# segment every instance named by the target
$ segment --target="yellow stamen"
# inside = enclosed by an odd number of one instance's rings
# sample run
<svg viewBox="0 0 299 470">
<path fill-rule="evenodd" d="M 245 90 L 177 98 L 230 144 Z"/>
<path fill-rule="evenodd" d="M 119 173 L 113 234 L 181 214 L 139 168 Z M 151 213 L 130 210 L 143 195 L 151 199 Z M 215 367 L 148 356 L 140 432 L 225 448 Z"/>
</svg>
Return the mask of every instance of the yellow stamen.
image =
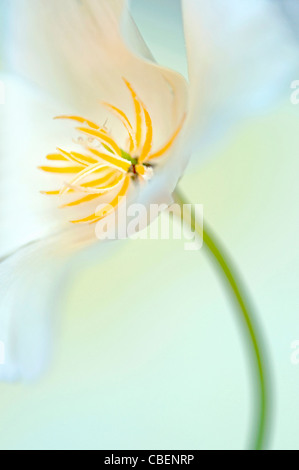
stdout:
<svg viewBox="0 0 299 470">
<path fill-rule="evenodd" d="M 63 116 L 58 116 L 53 119 L 57 119 L 55 120 L 61 119 L 72 120 L 82 124 L 86 124 L 85 123 L 90 127 L 97 130 L 98 129 L 101 127 L 97 125 L 97 124 L 87 119 L 83 118 L 79 116 L 75 116 L 61 115 Z"/>
<path fill-rule="evenodd" d="M 111 180 L 112 176 L 115 177 L 114 170 L 113 172 L 109 172 L 108 174 L 101 178 L 94 180 L 92 180 L 86 183 L 82 183 L 80 186 L 84 187 L 82 188 L 96 187 L 100 187 L 104 184 Z"/>
<path fill-rule="evenodd" d="M 61 208 L 72 207 L 79 205 L 83 203 L 91 202 L 93 200 L 100 197 L 100 194 L 91 194 L 84 197 L 72 202 L 61 206 Z"/>
<path fill-rule="evenodd" d="M 122 159 L 100 152 L 95 149 L 91 148 L 89 148 L 90 151 L 97 156 L 106 162 L 109 163 L 114 166 L 118 169 L 124 172 L 128 171 L 131 165 L 127 160 Z"/>
<path fill-rule="evenodd" d="M 144 166 L 142 165 L 136 165 L 135 168 L 136 172 L 141 176 L 144 176 L 146 172 L 146 170 Z"/>
<path fill-rule="evenodd" d="M 81 154 L 82 153 L 75 152 L 71 152 L 71 155 L 78 159 L 82 159 L 84 161 L 88 164 L 94 164 L 98 162 L 98 160 L 89 156 Z"/>
<path fill-rule="evenodd" d="M 95 223 L 97 222 L 115 210 L 125 196 L 128 190 L 130 181 L 130 177 L 128 176 L 127 176 L 121 189 L 114 199 L 108 204 L 100 211 L 93 214 L 85 218 L 78 220 L 70 221 L 75 224 L 82 223 Z"/>
<path fill-rule="evenodd" d="M 67 161 L 67 159 L 62 155 L 57 153 L 55 154 L 50 154 L 46 156 L 46 159 L 52 161 Z"/>
<path fill-rule="evenodd" d="M 150 116 L 145 106 L 143 104 L 142 106 L 145 118 L 146 129 L 147 129 L 146 133 L 146 137 L 144 145 L 138 162 L 142 163 L 145 161 L 149 154 L 152 148 L 153 138 L 153 130 L 152 121 Z"/>
<path fill-rule="evenodd" d="M 94 164 L 99 163 L 98 159 L 93 158 L 82 154 L 77 152 L 67 152 L 59 148 L 57 148 L 63 155 L 68 160 L 78 163 L 83 166 L 87 166 L 91 164 Z"/>
<path fill-rule="evenodd" d="M 151 117 L 146 107 L 138 96 L 130 83 L 124 77 L 124 81 L 133 101 L 136 122 L 134 128 L 126 113 L 118 107 L 108 103 L 102 103 L 109 111 L 113 112 L 126 129 L 129 137 L 129 150 L 121 148 L 110 134 L 106 128 L 82 117 L 74 115 L 67 115 L 59 116 L 55 119 L 69 119 L 81 124 L 77 130 L 90 137 L 77 142 L 83 146 L 82 152 L 69 152 L 58 148 L 58 153 L 49 154 L 46 159 L 53 162 L 58 162 L 56 166 L 41 166 L 41 170 L 52 173 L 75 175 L 66 179 L 60 190 L 44 191 L 43 194 L 58 196 L 71 193 L 79 197 L 61 207 L 73 207 L 96 200 L 106 193 L 113 194 L 111 203 L 104 206 L 104 208 L 85 218 L 71 222 L 75 224 L 82 223 L 95 223 L 115 210 L 129 189 L 130 181 L 138 175 L 140 180 L 150 180 L 153 175 L 153 167 L 145 163 L 159 157 L 167 152 L 173 144 L 182 128 L 185 117 L 168 142 L 156 152 L 152 153 L 153 139 L 153 125 Z M 88 141 L 96 141 L 102 145 L 89 145 Z M 59 166 L 59 162 L 64 164 Z"/>
<path fill-rule="evenodd" d="M 147 160 L 149 160 L 160 157 L 161 156 L 167 152 L 171 147 L 175 141 L 179 134 L 183 126 L 185 118 L 185 115 L 184 117 L 178 128 L 177 128 L 175 132 L 167 143 L 161 149 L 154 153 L 148 156 Z"/>
<path fill-rule="evenodd" d="M 95 165 L 93 165 L 84 169 L 79 173 L 77 175 L 69 184 L 69 186 L 76 185 L 80 181 L 90 174 L 103 170 L 104 167 L 105 169 L 105 165 L 99 163 Z M 61 195 L 67 193 L 69 190 L 68 186 L 65 185 L 61 190 L 60 193 Z"/>
<path fill-rule="evenodd" d="M 56 149 L 61 152 L 63 156 L 65 156 L 66 159 L 72 162 L 78 163 L 80 165 L 87 167 L 88 165 L 88 163 L 81 158 L 76 156 L 72 155 L 72 153 L 67 152 L 59 148 Z"/>
<path fill-rule="evenodd" d="M 104 176 L 95 180 L 92 180 L 86 183 L 83 183 L 79 186 L 84 190 L 89 190 L 89 188 L 95 188 L 101 189 L 101 187 L 105 184 L 109 183 L 109 184 L 116 180 L 115 175 L 116 172 L 114 170 L 109 172 Z M 55 190 L 53 191 L 41 191 L 41 194 L 52 196 L 57 196 L 61 194 L 61 190 Z M 71 189 L 67 192 L 72 193 L 75 191 Z M 107 165 L 106 170 L 112 170 Z M 103 169 L 104 171 L 104 166 Z"/>
<path fill-rule="evenodd" d="M 55 195 L 55 196 L 60 194 L 60 190 L 55 190 L 57 191 L 40 191 L 40 193 L 44 195 L 48 195 L 50 196 Z"/>
<path fill-rule="evenodd" d="M 81 166 L 77 165 L 79 166 L 59 167 L 52 167 L 42 166 L 38 168 L 43 171 L 52 173 L 69 174 L 77 173 L 81 171 L 82 170 L 82 166 Z"/>
<path fill-rule="evenodd" d="M 136 144 L 136 151 L 140 148 L 142 136 L 142 107 L 139 99 L 136 93 L 129 82 L 124 78 L 123 79 L 132 96 L 134 104 L 135 109 L 136 123 L 136 130 L 135 134 Z"/>
<path fill-rule="evenodd" d="M 82 127 L 78 127 L 77 130 L 94 137 L 99 140 L 103 143 L 103 142 L 111 148 L 114 152 L 120 156 L 122 155 L 122 154 L 121 150 L 112 137 L 109 136 L 105 133 L 101 131 L 97 131 L 95 130 Z"/>
<path fill-rule="evenodd" d="M 134 135 L 133 136 L 134 131 L 130 122 L 127 116 L 123 111 L 116 107 L 108 103 L 103 102 L 102 104 L 107 108 L 111 110 L 121 121 L 125 127 L 128 133 L 130 141 L 130 153 L 134 152 L 134 151 L 136 147 L 136 143 Z"/>
<path fill-rule="evenodd" d="M 125 196 L 128 190 L 130 182 L 130 178 L 131 177 L 127 176 L 124 181 L 124 183 L 121 189 L 117 195 L 106 207 L 106 208 L 101 209 L 100 211 L 95 213 L 96 216 L 100 218 L 102 218 L 103 217 L 107 207 L 111 207 L 114 209 L 119 205 L 121 201 Z"/>
<path fill-rule="evenodd" d="M 121 176 L 115 177 L 112 180 L 111 178 L 107 181 L 105 185 L 103 185 L 100 187 L 93 188 L 89 186 L 90 187 L 84 187 L 81 185 L 73 185 L 69 184 L 67 185 L 68 187 L 80 192 L 92 194 L 103 194 L 109 192 L 114 189 L 121 183 L 122 183 L 124 179 L 124 175 L 119 175 Z"/>
</svg>

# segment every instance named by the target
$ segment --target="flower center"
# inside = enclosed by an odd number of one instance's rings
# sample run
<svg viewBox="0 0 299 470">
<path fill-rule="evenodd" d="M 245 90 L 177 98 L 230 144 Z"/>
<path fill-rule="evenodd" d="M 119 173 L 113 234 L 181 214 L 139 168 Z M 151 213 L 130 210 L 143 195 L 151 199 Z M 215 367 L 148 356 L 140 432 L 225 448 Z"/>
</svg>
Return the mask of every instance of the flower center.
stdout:
<svg viewBox="0 0 299 470">
<path fill-rule="evenodd" d="M 139 177 L 146 181 L 148 181 L 153 178 L 154 174 L 153 166 L 150 164 L 139 164 L 137 159 L 136 158 L 136 162 L 132 163 L 130 167 L 129 168 L 128 173 L 131 177 L 133 180 L 137 180 L 138 178 Z"/>
<path fill-rule="evenodd" d="M 96 208 L 101 202 L 101 198 L 110 196 L 109 209 L 105 208 L 100 212 L 95 212 L 85 218 L 71 221 L 74 223 L 95 223 L 116 209 L 129 190 L 131 181 L 149 181 L 154 177 L 153 162 L 168 152 L 181 130 L 184 119 L 166 144 L 158 150 L 153 153 L 153 126 L 151 117 L 147 109 L 128 81 L 124 79 L 125 84 L 131 95 L 135 112 L 135 126 L 132 125 L 125 112 L 115 106 L 108 103 L 102 104 L 119 119 L 125 128 L 128 137 L 126 150 L 122 149 L 110 134 L 105 126 L 101 126 L 80 116 L 61 116 L 56 119 L 70 119 L 80 124 L 76 129 L 87 138 L 80 137 L 78 144 L 84 149 L 79 152 L 68 152 L 58 148 L 58 152 L 47 156 L 50 161 L 57 162 L 57 166 L 43 166 L 39 169 L 48 172 L 62 175 L 68 179 L 63 181 L 62 186 L 57 190 L 44 192 L 44 194 L 70 198 L 62 207 L 73 207 L 94 201 Z"/>
</svg>

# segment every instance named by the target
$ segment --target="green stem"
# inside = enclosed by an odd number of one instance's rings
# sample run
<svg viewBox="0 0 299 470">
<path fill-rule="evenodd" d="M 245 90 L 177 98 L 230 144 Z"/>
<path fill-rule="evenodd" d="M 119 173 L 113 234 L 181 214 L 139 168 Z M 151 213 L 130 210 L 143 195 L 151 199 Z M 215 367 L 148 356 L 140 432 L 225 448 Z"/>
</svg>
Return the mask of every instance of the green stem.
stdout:
<svg viewBox="0 0 299 470">
<path fill-rule="evenodd" d="M 268 398 L 269 390 L 268 383 L 265 372 L 266 368 L 265 353 L 264 348 L 262 348 L 261 334 L 256 325 L 256 321 L 250 307 L 250 303 L 240 280 L 236 273 L 228 256 L 205 223 L 203 228 L 197 223 L 194 211 L 191 212 L 189 221 L 192 231 L 196 231 L 203 240 L 205 247 L 216 262 L 220 273 L 225 279 L 230 289 L 237 307 L 238 313 L 242 317 L 245 327 L 250 346 L 250 350 L 255 368 L 255 377 L 257 393 L 256 398 L 256 415 L 255 417 L 251 449 L 261 450 L 265 447 L 269 420 L 269 411 Z M 188 204 L 177 189 L 174 194 L 175 199 L 182 209 L 184 204 Z M 184 218 L 185 211 L 181 210 L 181 217 Z"/>
</svg>

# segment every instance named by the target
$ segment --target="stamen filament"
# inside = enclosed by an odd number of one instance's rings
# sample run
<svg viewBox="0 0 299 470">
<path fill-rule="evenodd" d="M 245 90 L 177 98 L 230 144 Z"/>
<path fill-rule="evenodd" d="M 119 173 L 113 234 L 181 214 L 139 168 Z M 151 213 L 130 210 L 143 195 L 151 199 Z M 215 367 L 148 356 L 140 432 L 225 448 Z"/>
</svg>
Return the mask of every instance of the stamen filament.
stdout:
<svg viewBox="0 0 299 470">
<path fill-rule="evenodd" d="M 75 224 L 82 223 L 95 223 L 97 222 L 115 210 L 120 203 L 123 198 L 126 194 L 128 190 L 130 182 L 130 178 L 131 177 L 127 176 L 121 189 L 114 199 L 102 209 L 97 214 L 97 212 L 85 218 L 78 220 L 70 221 Z"/>
<path fill-rule="evenodd" d="M 90 151 L 97 156 L 106 162 L 109 163 L 114 166 L 121 171 L 126 172 L 128 171 L 130 167 L 130 163 L 126 160 L 115 157 L 98 151 L 98 150 L 91 148 L 89 148 Z"/>
<path fill-rule="evenodd" d="M 50 161 L 67 161 L 67 159 L 62 155 L 57 153 L 55 154 L 50 154 L 46 156 L 46 159 Z"/>
<path fill-rule="evenodd" d="M 145 161 L 149 154 L 151 150 L 153 141 L 153 130 L 152 121 L 150 116 L 145 106 L 142 103 L 142 108 L 144 113 L 145 119 L 146 129 L 147 129 L 145 142 L 139 159 L 139 163 L 143 163 Z"/>
<path fill-rule="evenodd" d="M 84 133 L 94 137 L 99 140 L 103 143 L 103 142 L 109 146 L 113 151 L 121 157 L 121 150 L 114 140 L 114 139 L 108 136 L 108 135 L 101 131 L 97 131 L 95 130 L 82 127 L 77 128 L 77 130 Z"/>
<path fill-rule="evenodd" d="M 128 133 L 130 141 L 130 150 L 129 148 L 130 153 L 134 152 L 134 151 L 136 147 L 136 142 L 133 128 L 127 116 L 123 111 L 116 107 L 108 103 L 102 102 L 103 106 L 110 110 L 118 117 L 125 127 Z"/>
<path fill-rule="evenodd" d="M 135 140 L 136 138 L 136 152 L 140 148 L 142 136 L 142 107 L 136 93 L 129 82 L 124 78 L 123 77 L 124 82 L 129 90 L 132 96 L 134 104 L 135 109 L 136 125 Z"/>
<path fill-rule="evenodd" d="M 178 128 L 176 130 L 170 139 L 161 149 L 154 153 L 150 155 L 149 156 L 147 159 L 148 160 L 154 159 L 159 157 L 166 153 L 171 147 L 175 141 L 179 134 L 183 126 L 185 119 L 185 115 L 184 117 Z"/>
<path fill-rule="evenodd" d="M 83 203 L 92 202 L 90 201 L 94 200 L 100 196 L 99 194 L 90 194 L 86 196 L 70 203 L 60 206 L 60 208 L 73 207 L 79 205 Z"/>
<path fill-rule="evenodd" d="M 77 165 L 79 166 L 60 167 L 53 167 L 43 166 L 39 167 L 39 169 L 46 172 L 55 173 L 67 174 L 78 173 L 84 167 Z"/>
<path fill-rule="evenodd" d="M 83 187 L 82 185 L 78 185 L 66 184 L 66 186 L 76 191 L 84 193 L 92 194 L 96 194 L 100 195 L 110 191 L 116 188 L 119 184 L 123 182 L 125 176 L 121 175 L 108 180 L 107 179 L 106 186 L 102 185 L 101 187 L 91 188 L 93 187 Z"/>
<path fill-rule="evenodd" d="M 70 154 L 79 160 L 83 160 L 82 161 L 87 163 L 88 164 L 94 164 L 98 163 L 98 159 L 93 158 L 89 156 L 81 154 L 82 153 L 75 152 L 71 152 Z"/>
<path fill-rule="evenodd" d="M 82 183 L 80 186 L 84 188 L 100 187 L 102 184 L 106 183 L 111 180 L 112 176 L 114 179 L 115 175 L 115 171 L 110 172 L 105 175 L 104 177 L 94 180 L 92 180 L 86 183 Z M 107 168 L 109 168 L 108 166 Z"/>
<path fill-rule="evenodd" d="M 83 118 L 79 116 L 75 116 L 61 115 L 63 116 L 58 116 L 53 119 L 57 120 L 59 119 L 72 120 L 82 124 L 86 124 L 85 123 L 90 127 L 97 130 L 101 127 L 97 125 L 97 124 L 87 119 Z"/>
<path fill-rule="evenodd" d="M 90 174 L 94 173 L 104 168 L 105 166 L 104 164 L 98 163 L 100 164 L 93 165 L 82 170 L 70 183 L 70 185 L 74 185 L 83 179 Z M 67 193 L 69 189 L 67 185 L 64 185 L 60 192 L 61 195 Z"/>
<path fill-rule="evenodd" d="M 81 158 L 78 158 L 74 156 L 70 153 L 63 150 L 59 148 L 56 149 L 61 152 L 63 156 L 65 156 L 66 159 L 72 162 L 74 162 L 86 167 L 88 166 L 87 162 L 82 160 Z"/>
</svg>

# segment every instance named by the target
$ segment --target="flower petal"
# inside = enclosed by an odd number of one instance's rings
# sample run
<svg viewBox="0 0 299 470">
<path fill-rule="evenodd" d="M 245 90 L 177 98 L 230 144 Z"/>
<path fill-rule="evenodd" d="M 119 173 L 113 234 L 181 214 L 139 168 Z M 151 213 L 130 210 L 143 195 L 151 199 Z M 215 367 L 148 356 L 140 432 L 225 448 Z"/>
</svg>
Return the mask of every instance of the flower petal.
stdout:
<svg viewBox="0 0 299 470">
<path fill-rule="evenodd" d="M 0 137 L 0 220 L 1 227 L 0 236 L 0 258 L 26 244 L 60 230 L 63 223 L 60 218 L 60 214 L 54 211 L 54 205 L 49 202 L 46 197 L 39 194 L 45 183 L 36 167 L 43 162 L 43 156 L 51 151 L 51 131 L 53 127 L 51 117 L 56 107 L 43 94 L 35 92 L 32 88 L 25 85 L 19 80 L 7 75 L 1 75 L 0 78 L 5 86 L 5 104 L 0 105 L 0 118 L 1 122 Z M 47 126 L 44 130 L 42 126 Z"/>
<path fill-rule="evenodd" d="M 267 0 L 182 0 L 189 65 L 190 79 L 190 113 L 188 123 L 189 132 L 187 140 L 192 148 L 201 138 L 201 143 L 211 138 L 215 141 L 217 134 L 222 133 L 243 117 L 253 116 L 270 105 L 284 93 L 288 92 L 290 81 L 298 69 L 297 51 L 277 5 Z"/>
<path fill-rule="evenodd" d="M 52 187 L 44 182 L 43 175 L 34 169 L 42 163 L 42 157 L 54 153 L 57 146 L 69 151 L 66 142 L 71 141 L 70 134 L 65 132 L 61 122 L 52 121 L 52 117 L 62 114 L 72 116 L 83 115 L 101 125 L 107 115 L 105 110 L 100 111 L 99 100 L 104 100 L 124 110 L 130 121 L 134 120 L 134 109 L 131 94 L 124 84 L 123 77 L 133 83 L 142 101 L 147 103 L 154 130 L 153 149 L 159 149 L 173 135 L 186 109 L 186 82 L 179 75 L 133 54 L 125 44 L 121 34 L 121 25 L 124 20 L 128 34 L 128 24 L 132 26 L 132 36 L 140 40 L 128 15 L 124 13 L 125 2 L 118 0 L 84 0 L 80 1 L 12 0 L 9 24 L 9 46 L 14 68 L 21 75 L 39 86 L 41 92 L 36 92 L 18 79 L 5 76 L 7 96 L 6 104 L 0 108 L 2 127 L 0 159 L 1 171 L 0 217 L 3 222 L 1 234 L 0 291 L 0 339 L 6 346 L 6 365 L 0 370 L 0 378 L 13 380 L 23 377 L 35 377 L 42 368 L 50 342 L 51 322 L 51 306 L 48 301 L 59 277 L 66 258 L 95 239 L 95 228 L 88 225 L 75 227 L 69 224 L 65 214 L 57 208 L 52 198 L 40 195 L 39 190 L 57 190 L 57 185 Z M 157 176 L 156 182 L 147 192 L 148 200 L 155 199 L 162 191 L 170 199 L 169 185 L 164 185 L 163 179 Z M 127 131 L 117 117 L 109 126 L 119 138 L 127 139 Z M 183 164 L 178 164 L 172 181 L 176 184 Z M 76 219 L 84 217 L 76 206 Z M 147 52 L 141 40 L 139 53 Z"/>
<path fill-rule="evenodd" d="M 33 380 L 43 371 L 51 356 L 52 344 L 52 333 L 55 322 L 55 307 L 57 303 L 52 299 L 57 298 L 59 284 L 58 267 L 63 265 L 60 258 L 60 263 L 56 263 L 53 256 L 57 250 L 57 245 L 54 250 L 47 241 L 30 244 L 3 260 L 0 265 L 0 341 L 4 348 L 4 364 L 0 364 L 0 380 L 10 381 L 27 380 Z M 52 296 L 55 290 L 56 297 Z"/>
<path fill-rule="evenodd" d="M 84 239 L 83 234 L 79 243 L 72 239 L 73 231 L 29 244 L 7 258 L 0 260 L 0 343 L 4 348 L 4 362 L 0 356 L 0 381 L 31 381 L 37 379 L 45 370 L 51 360 L 55 341 L 54 335 L 60 322 L 57 316 L 59 305 L 58 299 L 62 299 L 63 290 L 66 285 L 66 278 L 73 272 L 77 272 L 84 262 L 95 257 L 108 255 L 114 247 L 110 244 L 90 246 L 88 240 Z M 73 256 L 79 246 L 81 250 L 81 257 Z"/>
<path fill-rule="evenodd" d="M 108 118 L 109 127 L 113 124 L 119 136 L 127 140 L 126 130 L 100 105 L 100 101 L 105 101 L 127 112 L 130 122 L 134 116 L 130 94 L 124 89 L 123 76 L 133 85 L 143 102 L 149 103 L 149 111 L 156 129 L 154 145 L 159 148 L 177 125 L 186 107 L 186 85 L 184 80 L 177 74 L 157 66 L 148 60 L 149 53 L 129 14 L 126 0 L 82 0 L 78 3 L 71 0 L 51 0 L 11 0 L 9 48 L 13 69 L 70 106 L 70 113 L 83 115 L 101 124 Z M 145 53 L 146 59 L 133 53 L 125 42 L 123 35 L 134 44 L 134 51 Z M 68 112 L 65 104 L 62 113 Z"/>
</svg>

